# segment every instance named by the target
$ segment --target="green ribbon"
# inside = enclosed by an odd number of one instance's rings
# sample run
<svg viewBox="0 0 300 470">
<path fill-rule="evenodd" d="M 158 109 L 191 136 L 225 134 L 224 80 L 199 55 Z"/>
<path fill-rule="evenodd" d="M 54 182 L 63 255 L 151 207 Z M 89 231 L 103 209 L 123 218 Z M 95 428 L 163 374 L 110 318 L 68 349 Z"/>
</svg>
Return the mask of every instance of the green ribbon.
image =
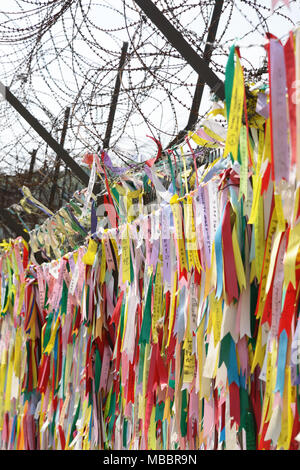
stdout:
<svg viewBox="0 0 300 470">
<path fill-rule="evenodd" d="M 51 329 L 53 318 L 53 312 L 50 312 L 47 319 L 47 323 L 45 328 L 44 341 L 43 346 L 44 350 L 45 350 L 50 339 L 51 333 Z"/>
<path fill-rule="evenodd" d="M 117 417 L 115 413 L 116 403 L 116 394 L 117 393 L 113 392 L 111 397 L 110 404 L 109 413 L 108 411 L 108 416 L 110 416 L 110 418 L 108 426 L 108 435 L 109 439 L 111 439 L 113 431 L 114 424 Z"/>
<path fill-rule="evenodd" d="M 172 180 L 173 185 L 174 193 L 176 193 L 176 184 L 173 168 L 170 156 L 168 153 L 168 161 L 170 168 L 170 169 Z"/>
<path fill-rule="evenodd" d="M 222 364 L 224 362 L 227 368 L 228 369 L 230 357 L 230 351 L 232 339 L 230 333 L 227 333 L 226 336 L 223 337 L 221 341 L 220 347 L 219 362 L 219 367 L 218 365 L 219 368 Z"/>
<path fill-rule="evenodd" d="M 97 394 L 99 390 L 100 382 L 101 370 L 102 366 L 100 354 L 97 348 L 95 351 L 95 391 Z"/>
<path fill-rule="evenodd" d="M 246 449 L 249 450 L 256 450 L 256 442 L 255 423 L 253 413 L 252 413 L 248 410 L 246 418 Z"/>
<path fill-rule="evenodd" d="M 181 416 L 180 425 L 181 433 L 182 437 L 185 437 L 187 434 L 187 391 L 185 388 L 182 393 L 182 397 Z"/>
<path fill-rule="evenodd" d="M 180 191 L 182 197 L 184 194 L 183 186 L 182 181 L 181 170 L 180 166 L 181 164 L 180 157 L 178 153 L 174 147 L 173 150 L 175 153 L 177 157 L 178 169 L 180 176 L 179 181 L 180 179 Z"/>
<path fill-rule="evenodd" d="M 257 304 L 259 288 L 259 285 L 256 285 L 253 281 L 250 286 L 250 321 L 251 333 L 252 339 L 254 336 L 255 329 L 256 323 L 256 318 L 255 313 Z M 255 338 L 255 343 L 253 344 L 256 344 L 256 340 Z"/>
<path fill-rule="evenodd" d="M 65 315 L 67 311 L 67 307 L 68 293 L 68 288 L 64 280 L 63 283 L 62 297 L 61 302 L 61 312 L 62 316 L 63 314 Z"/>
<path fill-rule="evenodd" d="M 153 282 L 153 274 L 151 274 L 148 289 L 146 301 L 141 329 L 141 331 L 139 341 L 139 345 L 143 343 L 149 343 L 150 339 L 151 325 L 151 298 Z"/>
<path fill-rule="evenodd" d="M 241 386 L 239 390 L 240 394 L 240 428 L 242 428 L 246 430 L 247 426 L 247 416 L 249 409 L 249 399 L 248 395 L 247 390 L 242 387 Z"/>
<path fill-rule="evenodd" d="M 234 60 L 235 46 L 233 45 L 232 44 L 229 54 L 226 66 L 225 75 L 225 100 L 226 104 L 227 120 L 229 120 L 230 109 L 232 93 L 233 84 L 235 67 Z"/>
<path fill-rule="evenodd" d="M 163 419 L 165 404 L 166 403 L 162 402 L 156 405 L 155 412 L 155 420 L 157 423 L 160 419 L 161 422 Z"/>
<path fill-rule="evenodd" d="M 138 374 L 138 384 L 142 383 L 143 379 L 144 362 L 145 352 L 145 343 L 142 343 L 140 347 L 139 365 Z"/>
<path fill-rule="evenodd" d="M 128 421 L 125 417 L 124 419 L 123 430 L 123 447 L 126 448 L 127 446 L 127 431 Z"/>
</svg>

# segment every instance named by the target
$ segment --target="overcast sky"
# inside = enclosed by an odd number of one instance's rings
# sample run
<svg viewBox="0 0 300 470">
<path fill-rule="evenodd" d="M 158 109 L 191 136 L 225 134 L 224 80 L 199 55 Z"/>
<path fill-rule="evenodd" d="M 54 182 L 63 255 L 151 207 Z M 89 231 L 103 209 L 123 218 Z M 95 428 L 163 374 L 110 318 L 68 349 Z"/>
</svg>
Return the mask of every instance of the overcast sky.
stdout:
<svg viewBox="0 0 300 470">
<path fill-rule="evenodd" d="M 265 42 L 264 29 L 255 11 L 247 6 L 247 2 L 240 0 L 236 0 L 234 12 L 228 28 L 228 18 L 226 14 L 222 16 L 217 33 L 224 32 L 222 39 L 223 48 L 216 49 L 213 60 L 225 66 L 229 49 L 233 42 L 241 47 L 241 53 L 246 68 L 249 63 L 256 67 L 260 66 L 265 55 L 263 46 Z M 64 95 L 60 89 L 62 79 L 74 92 L 81 86 L 80 78 L 75 76 L 66 63 L 63 68 L 50 54 L 43 57 L 43 61 L 47 64 L 52 78 L 55 82 L 53 86 L 54 95 L 45 80 L 45 76 L 41 76 L 37 70 L 33 72 L 33 84 L 30 93 L 34 93 L 45 105 L 54 116 L 62 115 L 64 108 L 57 98 Z M 143 124 L 139 110 L 130 116 L 131 121 L 124 134 L 118 137 L 117 146 L 134 155 L 138 152 L 148 158 L 153 150 L 152 142 L 144 136 L 149 133 L 149 128 Z M 153 90 L 145 100 L 142 110 L 148 112 L 153 126 L 153 135 L 157 134 L 155 128 L 165 129 L 166 135 L 161 137 L 165 145 L 169 140 L 168 132 L 172 133 L 174 128 L 174 119 L 170 108 L 164 96 Z M 122 14 L 122 0 L 100 0 L 95 2 L 90 16 L 95 24 L 104 29 L 111 30 L 119 25 L 124 26 L 124 18 Z M 20 83 L 12 79 L 14 71 L 14 63 L 11 59 L 16 55 L 22 59 L 24 44 L 13 45 L 0 43 L 0 78 L 5 80 L 5 85 L 11 86 L 13 92 L 20 93 Z M 92 32 L 99 43 L 107 46 L 115 54 L 117 59 L 123 41 L 130 41 L 125 28 L 109 35 L 96 30 Z M 269 31 L 284 41 L 291 28 L 291 24 L 288 20 L 270 14 L 268 21 Z M 0 132 L 0 169 L 4 168 L 4 162 L 7 167 L 8 158 L 1 156 L 1 149 L 7 142 L 12 141 L 12 130 L 17 140 L 19 129 L 12 117 L 12 122 L 5 122 L 5 131 Z M 99 58 L 83 41 L 77 41 L 76 46 L 80 52 L 91 64 L 99 62 Z M 295 24 L 300 24 L 300 0 L 291 5 L 290 9 L 285 6 L 282 10 L 286 16 L 292 19 Z M 13 17 L 10 12 L 17 11 L 17 2 L 13 0 L 1 0 L 0 11 L 8 12 L 9 19 Z M 178 107 L 178 131 L 186 125 L 189 112 L 175 102 Z M 194 21 L 193 12 L 190 11 L 181 19 L 192 28 L 202 30 L 198 19 Z M 206 86 L 199 115 L 206 113 L 211 104 L 209 90 Z M 174 96 L 185 103 L 191 102 L 190 97 L 183 86 L 174 90 Z M 65 46 L 65 37 L 60 25 L 53 30 L 58 45 L 63 51 Z M 116 123 L 125 115 L 130 96 L 120 103 L 116 117 Z M 86 143 L 86 150 L 91 150 L 87 147 L 92 140 L 92 135 L 80 128 L 78 120 L 78 132 L 81 132 Z M 101 85 L 105 92 L 105 87 L 111 86 L 113 79 L 112 75 L 103 76 Z M 16 25 L 20 27 L 30 24 L 34 18 L 17 19 Z M 191 80 L 193 70 L 187 66 L 182 76 L 186 78 L 187 82 Z M 46 119 L 44 111 L 37 108 L 33 111 L 41 120 Z M 271 6 L 271 0 L 260 0 L 258 3 L 267 7 Z M 136 17 L 134 11 L 129 11 L 127 15 L 127 21 Z M 73 151 L 74 134 L 69 135 L 71 140 L 67 144 Z M 28 136 L 28 147 L 34 136 L 30 132 Z M 128 87 L 126 72 L 125 72 L 123 86 Z M 110 8 L 119 6 L 120 14 Z M 152 29 L 145 25 L 144 35 Z M 254 33 L 246 34 L 257 25 Z M 153 42 L 159 44 L 161 40 L 157 37 Z M 78 25 L 80 28 L 80 17 L 78 13 Z M 76 112 L 72 123 L 76 123 Z M 134 138 L 136 145 L 131 145 Z M 10 119 L 6 113 L 5 120 Z M 104 121 L 108 114 L 104 114 Z M 138 80 L 138 71 L 135 78 Z M 24 133 L 24 128 L 19 131 Z"/>
</svg>

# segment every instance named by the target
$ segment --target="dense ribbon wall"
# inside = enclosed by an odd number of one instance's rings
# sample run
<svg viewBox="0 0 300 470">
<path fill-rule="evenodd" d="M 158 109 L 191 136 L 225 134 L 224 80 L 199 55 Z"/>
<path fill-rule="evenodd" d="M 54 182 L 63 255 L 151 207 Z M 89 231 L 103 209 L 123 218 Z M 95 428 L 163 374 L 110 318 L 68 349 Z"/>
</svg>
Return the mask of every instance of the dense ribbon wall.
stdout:
<svg viewBox="0 0 300 470">
<path fill-rule="evenodd" d="M 128 191 L 120 197 L 128 213 L 116 228 L 100 229 L 82 247 L 51 262 L 38 265 L 30 261 L 29 246 L 21 239 L 3 243 L 0 261 L 1 287 L 0 350 L 0 442 L 3 449 L 297 449 L 299 440 L 299 351 L 300 210 L 299 203 L 299 108 L 294 83 L 300 72 L 294 49 L 299 47 L 300 33 L 295 31 L 284 46 L 272 36 L 268 37 L 269 90 L 245 91 L 238 49 L 231 48 L 226 71 L 226 106 L 217 109 L 229 122 L 224 140 L 214 132 L 213 120 L 191 138 L 201 145 L 205 134 L 208 141 L 224 149 L 224 156 L 194 176 L 193 187 L 183 178 L 184 195 L 177 195 L 175 180 L 170 191 L 160 185 L 153 162 L 145 169 L 160 196 L 160 203 L 150 213 L 132 217 L 133 198 Z M 251 111 L 251 98 L 255 100 L 255 112 Z"/>
</svg>

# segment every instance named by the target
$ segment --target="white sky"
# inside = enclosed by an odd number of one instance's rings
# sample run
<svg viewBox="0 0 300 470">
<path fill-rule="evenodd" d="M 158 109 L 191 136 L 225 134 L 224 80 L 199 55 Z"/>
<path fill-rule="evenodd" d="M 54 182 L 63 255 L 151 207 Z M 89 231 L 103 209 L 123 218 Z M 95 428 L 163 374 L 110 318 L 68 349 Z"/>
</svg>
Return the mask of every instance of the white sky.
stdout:
<svg viewBox="0 0 300 470">
<path fill-rule="evenodd" d="M 224 49 L 227 53 L 234 40 L 241 48 L 241 54 L 247 67 L 247 60 L 257 67 L 262 64 L 262 58 L 266 55 L 263 46 L 265 41 L 263 28 L 259 26 L 260 22 L 254 10 L 250 9 L 244 0 L 236 0 L 234 13 L 228 29 L 227 26 L 228 19 L 225 14 L 221 19 L 218 32 L 226 30 L 221 43 L 225 45 L 223 51 L 220 50 L 220 56 L 215 56 L 215 60 L 224 65 L 226 61 Z M 151 115 L 151 120 L 154 125 L 171 133 L 174 126 L 173 118 L 169 108 L 165 103 L 159 104 L 160 97 L 154 92 L 145 102 L 145 110 L 155 109 Z M 124 18 L 111 10 L 111 5 L 123 3 L 119 0 L 101 0 L 102 6 L 95 6 L 92 13 L 93 21 L 105 28 L 110 29 L 118 24 L 124 24 Z M 149 132 L 148 128 L 140 124 L 141 118 L 138 112 L 131 118 L 132 127 L 127 129 L 129 133 L 133 128 L 140 153 L 149 159 L 149 153 L 153 152 L 153 146 L 149 139 L 144 138 Z M 35 91 L 54 116 L 62 112 L 62 107 L 53 96 L 38 73 L 33 73 Z M 288 21 L 273 15 L 268 21 L 269 31 L 280 38 L 286 38 L 292 26 Z M 105 34 L 95 33 L 96 40 L 106 45 L 109 38 L 109 48 L 116 51 L 116 58 L 119 54 L 122 42 L 129 40 L 125 30 L 116 34 L 115 40 Z M 69 84 L 72 89 L 76 91 L 73 73 L 66 67 L 61 71 L 54 61 L 50 68 L 52 77 L 61 80 L 62 73 L 65 82 Z M 300 25 L 300 0 L 290 8 L 284 7 L 282 11 L 296 23 Z M 3 62 L 6 61 L 5 70 L 9 71 L 9 59 L 5 61 L 7 52 L 11 50 L 11 46 L 1 44 L 0 49 L 0 76 L 3 69 Z M 117 141 L 118 147 L 128 150 L 133 155 L 137 153 L 131 142 L 125 135 Z M 91 62 L 99 60 L 83 42 L 78 42 L 78 48 L 84 57 L 88 57 Z M 206 86 L 200 111 L 200 116 L 210 107 L 209 90 Z M 188 117 L 188 111 L 178 113 L 178 131 L 186 125 Z M 15 0 L 2 0 L 0 10 L 9 12 L 15 4 Z M 190 102 L 190 97 L 185 95 L 185 90 L 181 88 L 173 93 L 183 101 Z M 1 142 L 11 138 L 11 132 L 6 133 L 1 132 L 0 137 L 0 170 L 2 165 L 1 154 Z M 63 37 L 62 31 L 56 29 L 55 32 L 57 44 L 60 45 L 60 37 Z M 37 108 L 34 115 L 45 120 L 45 114 Z M 260 0 L 259 3 L 267 7 L 271 6 L 271 0 Z M 244 37 L 246 32 L 253 28 L 253 24 L 258 26 L 255 32 Z M 19 83 L 12 83 L 12 91 L 18 90 Z M 186 71 L 187 77 L 195 72 L 187 67 Z M 120 103 L 118 109 L 122 114 L 122 108 L 125 104 Z M 163 144 L 167 144 L 170 139 L 166 135 Z M 183 21 L 191 22 L 193 18 L 183 18 Z M 109 75 L 105 78 L 110 82 L 113 76 Z M 44 61 L 50 61 L 52 57 L 46 56 Z M 124 77 L 124 86 L 127 86 L 125 72 Z M 134 12 L 130 12 L 130 16 L 134 17 Z M 64 47 L 63 39 L 60 46 Z M 195 24 L 194 28 L 202 26 Z M 87 146 L 90 144 L 87 136 Z M 25 25 L 28 19 L 24 18 Z M 161 39 L 157 38 L 158 45 Z M 22 47 L 20 43 L 20 55 Z M 105 80 L 101 85 L 105 86 Z M 55 89 L 59 95 L 59 90 Z"/>
</svg>

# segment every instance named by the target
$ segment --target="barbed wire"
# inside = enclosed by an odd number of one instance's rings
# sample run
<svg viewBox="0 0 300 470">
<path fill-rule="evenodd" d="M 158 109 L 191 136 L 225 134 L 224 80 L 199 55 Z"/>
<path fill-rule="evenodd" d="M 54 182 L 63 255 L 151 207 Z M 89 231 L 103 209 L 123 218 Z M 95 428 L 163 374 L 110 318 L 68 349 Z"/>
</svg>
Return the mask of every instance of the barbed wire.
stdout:
<svg viewBox="0 0 300 470">
<path fill-rule="evenodd" d="M 143 13 L 133 0 L 12 0 L 8 5 L 0 5 L 0 79 L 39 120 L 58 141 L 63 128 L 64 112 L 67 106 L 71 109 L 66 138 L 65 147 L 76 160 L 80 162 L 85 152 L 95 152 L 102 146 L 123 42 L 129 42 L 116 115 L 109 150 L 110 156 L 123 165 L 131 163 L 137 154 L 150 158 L 157 149 L 146 135 L 151 135 L 161 141 L 163 146 L 186 125 L 198 76 Z M 0 136 L 0 170 L 2 174 L 20 175 L 28 171 L 32 150 L 37 149 L 35 169 L 48 176 L 50 181 L 56 156 L 36 134 L 5 101 L 0 104 L 1 131 Z M 280 4 L 273 13 L 270 3 L 254 0 L 225 0 L 220 23 L 211 60 L 211 68 L 224 80 L 227 49 L 235 39 L 235 15 L 239 15 L 247 25 L 240 40 L 250 39 L 258 28 L 261 38 L 269 28 L 268 23 L 275 15 L 292 27 L 295 23 L 286 13 L 286 8 Z M 154 2 L 197 52 L 203 56 L 206 37 L 215 0 L 155 0 Z M 247 57 L 244 71 L 250 75 L 257 69 Z"/>
</svg>

